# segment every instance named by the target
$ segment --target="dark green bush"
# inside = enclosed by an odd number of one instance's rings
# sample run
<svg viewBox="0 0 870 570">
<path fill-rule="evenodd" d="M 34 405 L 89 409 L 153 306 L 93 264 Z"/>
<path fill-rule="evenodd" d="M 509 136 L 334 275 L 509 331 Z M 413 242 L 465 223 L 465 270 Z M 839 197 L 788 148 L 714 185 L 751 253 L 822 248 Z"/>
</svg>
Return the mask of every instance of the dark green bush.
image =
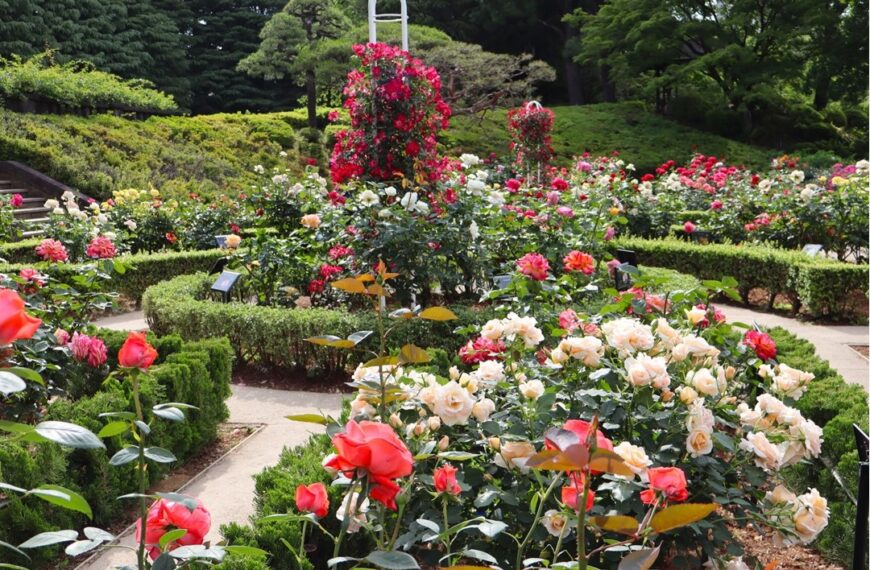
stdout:
<svg viewBox="0 0 870 570">
<path fill-rule="evenodd" d="M 84 516 L 61 509 L 44 507 L 44 502 L 32 499 L 13 500 L 8 508 L 0 507 L 0 539 L 16 545 L 38 532 L 61 528 L 74 528 L 92 524 L 103 527 L 111 525 L 122 512 L 125 505 L 115 497 L 135 490 L 135 476 L 131 465 L 116 468 L 109 466 L 108 459 L 121 447 L 120 437 L 106 439 L 107 450 L 65 450 L 53 444 L 0 443 L 0 475 L 4 482 L 28 488 L 48 483 L 61 485 L 79 492 L 88 500 L 94 512 L 94 521 L 87 521 Z M 177 337 L 156 338 L 152 335 L 150 339 L 160 352 L 160 363 L 153 368 L 153 378 L 142 382 L 142 404 L 147 407 L 160 402 L 177 401 L 192 404 L 199 409 L 187 411 L 187 420 L 179 425 L 157 420 L 152 427 L 152 444 L 171 449 L 181 462 L 195 454 L 216 437 L 218 425 L 229 417 L 224 401 L 229 395 L 232 361 L 232 352 L 225 338 L 185 343 Z M 52 402 L 47 411 L 47 419 L 74 422 L 97 432 L 106 422 L 98 417 L 101 412 L 133 409 L 132 399 L 127 386 L 111 379 L 93 396 L 73 401 L 62 399 Z M 115 331 L 102 331 L 98 334 L 103 338 L 114 360 L 126 334 Z M 148 474 L 152 483 L 165 476 L 170 466 L 150 464 Z M 50 558 L 52 551 L 39 550 L 36 555 Z"/>
<path fill-rule="evenodd" d="M 692 274 L 701 279 L 717 279 L 727 275 L 737 279 L 741 294 L 746 302 L 750 289 L 765 288 L 771 295 L 784 294 L 790 298 L 796 311 L 800 308 L 813 317 L 828 316 L 839 318 L 855 317 L 856 313 L 850 303 L 850 296 L 859 292 L 866 297 L 868 290 L 868 277 L 870 266 L 844 263 L 822 258 L 811 258 L 800 252 L 758 246 L 717 244 L 698 245 L 677 239 L 650 240 L 638 238 L 621 238 L 612 242 L 612 249 L 623 248 L 634 250 L 641 265 L 672 268 L 682 273 Z"/>
<path fill-rule="evenodd" d="M 28 239 L 15 242 L 0 244 L 0 259 L 10 264 L 22 263 L 37 263 L 39 259 L 35 252 L 35 248 L 41 243 L 42 239 Z"/>
<path fill-rule="evenodd" d="M 833 475 L 831 469 L 835 469 L 854 497 L 858 494 L 858 457 L 852 425 L 857 424 L 866 432 L 868 428 L 868 412 L 867 394 L 862 386 L 849 384 L 825 361 L 816 356 L 814 347 L 810 342 L 797 338 L 780 327 L 770 331 L 777 344 L 777 361 L 810 372 L 816 375 L 805 395 L 795 403 L 800 412 L 823 428 L 823 460 L 797 465 L 789 470 L 787 477 L 795 491 L 802 492 L 807 488 L 814 487 L 829 500 L 830 516 L 829 525 L 818 539 L 817 547 L 829 558 L 846 565 L 851 561 L 857 511 L 854 504 Z"/>
</svg>

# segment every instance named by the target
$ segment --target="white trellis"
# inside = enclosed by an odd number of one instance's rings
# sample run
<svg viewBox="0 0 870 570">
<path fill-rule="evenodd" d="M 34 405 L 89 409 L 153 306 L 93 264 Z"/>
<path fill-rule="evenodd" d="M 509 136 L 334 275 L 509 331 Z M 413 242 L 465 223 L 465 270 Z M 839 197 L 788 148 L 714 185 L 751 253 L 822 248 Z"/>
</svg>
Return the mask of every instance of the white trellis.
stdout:
<svg viewBox="0 0 870 570">
<path fill-rule="evenodd" d="M 368 7 L 369 42 L 377 43 L 377 23 L 390 23 L 401 22 L 402 50 L 409 51 L 408 34 L 408 17 L 406 0 L 400 0 L 400 13 L 377 14 L 377 0 L 369 0 Z"/>
</svg>

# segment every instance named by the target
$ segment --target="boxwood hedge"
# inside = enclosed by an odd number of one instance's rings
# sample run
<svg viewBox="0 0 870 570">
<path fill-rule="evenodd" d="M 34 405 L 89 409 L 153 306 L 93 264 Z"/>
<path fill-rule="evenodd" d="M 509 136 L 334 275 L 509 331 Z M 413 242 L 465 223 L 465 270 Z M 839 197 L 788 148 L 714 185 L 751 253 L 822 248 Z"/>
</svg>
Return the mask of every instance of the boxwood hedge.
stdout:
<svg viewBox="0 0 870 570">
<path fill-rule="evenodd" d="M 777 293 L 789 296 L 795 311 L 802 310 L 813 317 L 862 318 L 861 314 L 855 312 L 849 302 L 857 291 L 867 297 L 870 266 L 838 262 L 834 260 L 809 257 L 801 252 L 758 246 L 718 244 L 699 245 L 673 238 L 663 239 L 621 238 L 612 242 L 612 249 L 623 248 L 634 250 L 641 265 L 666 267 L 704 279 L 718 279 L 728 274 L 738 280 L 741 294 L 746 302 L 752 288 L 764 288 L 771 294 L 771 300 Z"/>
<path fill-rule="evenodd" d="M 121 437 L 105 439 L 107 450 L 67 450 L 50 443 L 32 444 L 17 442 L 0 442 L 0 481 L 27 488 L 48 484 L 58 484 L 79 492 L 87 499 L 93 510 L 94 520 L 87 520 L 84 515 L 51 506 L 42 501 L 12 497 L 0 506 L 0 540 L 16 545 L 33 535 L 43 531 L 96 525 L 104 528 L 115 522 L 126 506 L 115 498 L 136 489 L 136 478 L 131 466 L 109 467 L 109 459 L 121 446 Z M 152 370 L 152 378 L 142 383 L 143 405 L 148 406 L 165 401 L 177 401 L 192 404 L 199 409 L 187 411 L 187 421 L 178 424 L 160 421 L 153 423 L 151 443 L 171 450 L 183 462 L 216 438 L 218 424 L 226 420 L 229 413 L 223 401 L 228 397 L 232 366 L 232 351 L 225 339 L 214 339 L 197 342 L 184 342 L 176 335 L 158 338 L 151 334 L 149 339 L 161 355 Z M 74 401 L 61 398 L 52 402 L 46 412 L 46 419 L 73 422 L 97 432 L 105 422 L 97 417 L 105 411 L 134 410 L 128 385 L 111 379 L 95 395 Z M 98 334 L 106 343 L 112 362 L 127 333 L 101 330 Z M 148 474 L 151 483 L 161 479 L 171 466 L 150 464 Z M 32 554 L 44 562 L 59 550 L 41 549 Z M 22 560 L 6 560 L 9 550 L 0 555 L 0 561 L 20 564 Z"/>
</svg>

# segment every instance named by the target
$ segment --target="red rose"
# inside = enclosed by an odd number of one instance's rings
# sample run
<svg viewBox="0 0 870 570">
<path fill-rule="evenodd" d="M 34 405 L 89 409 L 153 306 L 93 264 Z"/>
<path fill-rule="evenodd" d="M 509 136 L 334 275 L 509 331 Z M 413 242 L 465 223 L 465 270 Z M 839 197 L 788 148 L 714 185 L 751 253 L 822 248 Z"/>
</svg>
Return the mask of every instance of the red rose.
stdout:
<svg viewBox="0 0 870 570">
<path fill-rule="evenodd" d="M 455 496 L 461 494 L 461 489 L 456 478 L 457 469 L 448 464 L 436 469 L 433 474 L 434 484 L 435 489 L 440 493 L 446 493 Z"/>
<path fill-rule="evenodd" d="M 192 510 L 185 504 L 160 499 L 150 506 L 146 520 L 145 541 L 152 561 L 161 555 L 161 549 L 159 543 L 161 537 L 171 530 L 183 529 L 188 532 L 168 545 L 168 549 L 172 550 L 180 546 L 198 545 L 202 544 L 211 526 L 211 519 L 210 514 L 199 501 Z M 137 519 L 136 528 L 136 541 L 140 541 L 141 533 L 141 519 Z"/>
<path fill-rule="evenodd" d="M 750 330 L 745 333 L 743 344 L 753 349 L 758 357 L 765 361 L 775 358 L 777 354 L 777 347 L 775 342 L 770 335 L 756 330 Z"/>
<path fill-rule="evenodd" d="M 567 420 L 562 429 L 576 434 L 580 440 L 580 444 L 586 446 L 589 439 L 589 434 L 591 427 L 591 423 L 581 420 L 572 420 Z M 596 448 L 612 451 L 613 447 L 612 443 L 600 430 L 596 430 Z M 546 445 L 547 449 L 553 449 L 555 446 L 547 440 Z"/>
<path fill-rule="evenodd" d="M 297 509 L 303 512 L 314 513 L 316 517 L 321 518 L 327 515 L 329 510 L 329 500 L 326 488 L 324 484 L 319 482 L 308 485 L 299 485 L 296 490 L 295 499 Z"/>
<path fill-rule="evenodd" d="M 344 472 L 350 478 L 358 469 L 367 474 L 373 486 L 370 491 L 371 497 L 391 509 L 396 510 L 395 497 L 400 489 L 393 480 L 410 474 L 413 469 L 413 456 L 391 427 L 382 423 L 367 421 L 358 422 L 351 420 L 346 424 L 344 432 L 333 437 L 332 442 L 338 453 L 324 466 Z"/>
<path fill-rule="evenodd" d="M 541 281 L 546 279 L 550 268 L 548 261 L 544 256 L 538 253 L 530 253 L 525 255 L 516 261 L 516 266 L 521 273 L 535 280 Z"/>
<path fill-rule="evenodd" d="M 696 229 L 696 225 L 690 221 L 686 221 L 683 226 L 684 231 L 689 234 L 693 233 Z"/>
<path fill-rule="evenodd" d="M 663 493 L 666 501 L 682 502 L 688 499 L 687 483 L 684 472 L 679 468 L 670 467 L 666 468 L 651 468 L 647 470 L 650 488 L 640 493 L 642 501 L 646 504 L 655 504 L 657 493 Z"/>
<path fill-rule="evenodd" d="M 585 482 L 583 475 L 573 473 L 568 477 L 571 484 L 562 488 L 561 493 L 561 501 L 573 510 L 578 511 L 578 502 L 582 494 Z M 586 506 L 585 507 L 587 512 L 593 507 L 595 495 L 594 491 L 590 488 L 587 492 Z"/>
<path fill-rule="evenodd" d="M 590 275 L 594 273 L 595 269 L 595 262 L 592 256 L 586 253 L 574 250 L 566 255 L 563 259 L 563 266 L 566 271 L 579 271 L 586 275 Z"/>
<path fill-rule="evenodd" d="M 9 289 L 0 289 L 0 345 L 7 345 L 19 339 L 28 339 L 32 337 L 43 321 L 27 314 L 24 309 L 25 303 L 18 293 Z"/>
<path fill-rule="evenodd" d="M 140 332 L 130 332 L 118 355 L 118 361 L 120 366 L 126 368 L 131 368 L 148 369 L 157 357 L 158 353 L 154 347 L 147 342 L 145 334 Z"/>
</svg>

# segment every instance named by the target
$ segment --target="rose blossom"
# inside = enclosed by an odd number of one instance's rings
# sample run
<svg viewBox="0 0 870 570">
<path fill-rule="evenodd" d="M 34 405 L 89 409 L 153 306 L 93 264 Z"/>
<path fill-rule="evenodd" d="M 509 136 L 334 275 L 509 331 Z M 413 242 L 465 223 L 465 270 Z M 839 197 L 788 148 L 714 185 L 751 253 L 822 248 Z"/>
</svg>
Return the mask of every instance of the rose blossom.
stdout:
<svg viewBox="0 0 870 570">
<path fill-rule="evenodd" d="M 302 512 L 313 513 L 316 517 L 321 518 L 328 514 L 329 506 L 329 500 L 326 487 L 323 483 L 318 482 L 306 486 L 301 484 L 297 487 L 295 495 L 295 503 L 298 510 Z"/>
<path fill-rule="evenodd" d="M 198 499 L 194 509 L 189 509 L 185 503 L 176 502 L 160 499 L 152 504 L 148 511 L 145 524 L 145 543 L 152 561 L 163 553 L 159 545 L 160 538 L 171 530 L 182 529 L 188 531 L 184 535 L 169 543 L 168 549 L 172 550 L 180 546 L 198 545 L 202 543 L 211 526 L 211 519 L 210 514 Z M 141 518 L 136 521 L 136 542 L 142 539 Z"/>
<path fill-rule="evenodd" d="M 620 318 L 605 323 L 601 326 L 608 344 L 622 353 L 628 354 L 640 350 L 648 350 L 652 348 L 654 344 L 654 339 L 650 327 L 636 320 L 627 318 Z"/>
<path fill-rule="evenodd" d="M 351 534 L 358 532 L 362 525 L 367 522 L 367 514 L 370 504 L 368 498 L 365 498 L 360 504 L 359 499 L 359 493 L 353 492 L 344 497 L 336 512 L 336 519 L 343 522 L 346 516 L 351 516 L 346 533 Z"/>
<path fill-rule="evenodd" d="M 585 275 L 592 275 L 595 270 L 595 262 L 592 256 L 586 253 L 575 250 L 573 250 L 566 255 L 563 259 L 563 266 L 566 271 L 574 271 L 581 272 Z"/>
<path fill-rule="evenodd" d="M 519 389 L 525 398 L 532 400 L 537 400 L 544 393 L 545 389 L 543 383 L 539 380 L 532 380 L 527 382 L 526 382 L 519 385 Z"/>
<path fill-rule="evenodd" d="M 570 473 L 569 478 L 570 485 L 561 488 L 561 501 L 567 506 L 575 511 L 579 511 L 578 503 L 582 496 L 585 482 L 585 478 L 581 475 L 577 473 Z M 585 510 L 588 512 L 593 507 L 595 495 L 594 491 L 590 487 L 587 491 Z"/>
<path fill-rule="evenodd" d="M 43 322 L 39 319 L 26 314 L 24 301 L 16 291 L 8 289 L 0 289 L 0 346 L 7 345 L 19 339 L 31 339 Z"/>
<path fill-rule="evenodd" d="M 435 469 L 433 473 L 433 478 L 435 490 L 440 493 L 445 493 L 450 495 L 457 496 L 461 493 L 461 488 L 457 481 L 456 477 L 457 469 L 449 464 L 444 465 Z"/>
<path fill-rule="evenodd" d="M 748 434 L 740 443 L 739 447 L 743 450 L 755 455 L 755 464 L 766 471 L 776 471 L 782 466 L 784 459 L 784 449 L 771 443 L 763 432 L 756 432 Z"/>
<path fill-rule="evenodd" d="M 563 536 L 566 532 L 570 532 L 569 522 L 567 516 L 559 510 L 551 509 L 544 513 L 542 520 L 542 524 L 549 534 L 555 537 Z"/>
<path fill-rule="evenodd" d="M 147 342 L 145 334 L 140 332 L 130 332 L 118 355 L 118 362 L 120 367 L 127 368 L 136 368 L 144 370 L 149 368 L 153 363 L 158 355 L 157 351 Z"/>
<path fill-rule="evenodd" d="M 562 428 L 563 430 L 572 432 L 578 436 L 580 445 L 588 446 L 592 424 L 583 420 L 571 419 L 566 421 Z M 596 430 L 595 435 L 595 447 L 601 449 L 612 451 L 613 447 L 611 440 L 608 439 L 601 430 Z M 555 449 L 559 447 L 548 440 L 545 440 L 545 445 L 547 449 Z"/>
<path fill-rule="evenodd" d="M 658 468 L 651 468 L 646 471 L 649 479 L 649 489 L 641 492 L 640 494 L 642 502 L 647 505 L 654 504 L 658 493 L 664 494 L 665 501 L 682 502 L 688 499 L 689 494 L 687 490 L 687 485 L 685 474 L 680 468 L 670 467 L 662 467 Z"/>
<path fill-rule="evenodd" d="M 597 367 L 600 363 L 600 359 L 604 353 L 604 346 L 600 339 L 590 336 L 582 337 L 567 337 L 560 341 L 558 349 L 567 356 L 581 361 L 586 367 Z"/>
<path fill-rule="evenodd" d="M 97 236 L 91 240 L 86 249 L 86 253 L 89 257 L 97 259 L 110 259 L 115 257 L 117 253 L 116 248 L 111 239 L 105 236 Z"/>
<path fill-rule="evenodd" d="M 444 385 L 440 385 L 434 389 L 433 405 L 431 407 L 432 411 L 441 418 L 445 425 L 452 426 L 465 424 L 470 416 L 474 405 L 474 401 L 469 392 L 453 380 Z"/>
<path fill-rule="evenodd" d="M 613 450 L 634 473 L 638 475 L 644 474 L 652 463 L 645 451 L 642 447 L 636 446 L 626 442 L 622 442 L 614 447 Z"/>
<path fill-rule="evenodd" d="M 566 309 L 559 314 L 559 327 L 569 333 L 573 332 L 577 328 L 579 327 L 579 321 L 577 313 L 571 309 Z"/>
<path fill-rule="evenodd" d="M 68 261 L 68 254 L 64 245 L 59 241 L 52 239 L 45 239 L 35 249 L 36 253 L 45 260 L 57 263 Z"/>
<path fill-rule="evenodd" d="M 505 379 L 504 366 L 501 362 L 494 360 L 487 360 L 480 363 L 478 369 L 474 372 L 474 376 L 484 383 L 491 385 L 493 385 Z"/>
<path fill-rule="evenodd" d="M 485 422 L 495 410 L 495 405 L 494 401 L 488 398 L 483 398 L 474 404 L 472 408 L 472 414 L 478 422 Z"/>
<path fill-rule="evenodd" d="M 516 266 L 521 273 L 535 280 L 541 281 L 546 279 L 550 268 L 548 260 L 539 253 L 528 253 L 516 261 Z"/>
<path fill-rule="evenodd" d="M 322 224 L 320 216 L 316 214 L 307 214 L 302 217 L 300 221 L 301 225 L 309 229 L 316 229 Z"/>
<path fill-rule="evenodd" d="M 519 469 L 524 473 L 529 470 L 525 465 L 528 459 L 536 453 L 535 447 L 530 443 L 523 441 L 507 442 L 500 443 L 499 451 L 494 460 L 498 466 L 508 469 L 515 467 Z"/>
<path fill-rule="evenodd" d="M 73 335 L 70 342 L 71 353 L 75 359 L 81 362 L 86 362 L 91 366 L 95 368 L 100 366 L 106 362 L 107 358 L 107 350 L 105 344 L 101 339 L 76 332 Z"/>
<path fill-rule="evenodd" d="M 686 444 L 686 449 L 692 457 L 697 457 L 709 454 L 713 449 L 713 442 L 711 432 L 705 429 L 697 429 L 689 433 Z"/>
<path fill-rule="evenodd" d="M 803 543 L 807 544 L 813 541 L 822 531 L 827 526 L 829 513 L 826 499 L 820 495 L 816 489 L 812 488 L 808 493 L 798 496 L 795 502 L 795 513 L 794 517 L 795 531 Z"/>
<path fill-rule="evenodd" d="M 775 341 L 768 334 L 755 330 L 750 330 L 745 333 L 742 343 L 754 350 L 759 359 L 766 361 L 775 358 L 777 353 L 777 347 Z"/>
<path fill-rule="evenodd" d="M 659 390 L 666 387 L 670 384 L 670 377 L 667 371 L 667 363 L 665 359 L 661 357 L 651 357 L 644 353 L 640 353 L 635 357 L 630 357 L 625 360 L 624 364 L 627 371 L 628 380 L 633 386 L 638 387 L 652 385 Z"/>
</svg>

